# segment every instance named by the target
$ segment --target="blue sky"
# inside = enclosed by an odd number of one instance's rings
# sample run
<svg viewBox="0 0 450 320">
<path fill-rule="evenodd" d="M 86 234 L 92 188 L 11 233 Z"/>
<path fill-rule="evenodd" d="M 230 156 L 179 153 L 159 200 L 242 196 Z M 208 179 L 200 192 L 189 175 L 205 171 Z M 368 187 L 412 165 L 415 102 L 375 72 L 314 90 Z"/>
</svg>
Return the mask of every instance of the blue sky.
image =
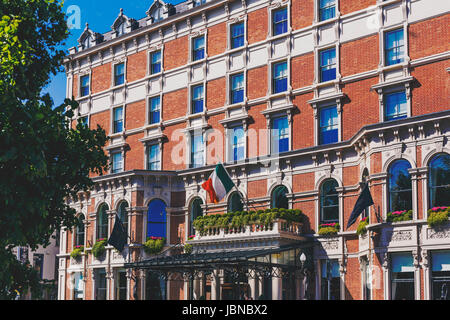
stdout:
<svg viewBox="0 0 450 320">
<path fill-rule="evenodd" d="M 81 19 L 80 29 L 71 29 L 69 37 L 65 42 L 66 44 L 61 48 L 66 50 L 78 44 L 77 40 L 84 29 L 86 23 L 89 23 L 89 27 L 96 32 L 103 33 L 111 30 L 111 26 L 120 12 L 120 8 L 124 8 L 124 14 L 131 18 L 140 19 L 144 17 L 146 12 L 153 2 L 153 0 L 131 0 L 127 1 L 121 0 L 65 0 L 63 10 L 70 16 L 72 12 L 66 12 L 69 7 L 75 5 L 80 8 Z M 50 93 L 55 105 L 60 105 L 63 101 L 65 97 L 66 78 L 63 72 L 51 77 L 51 83 L 42 91 Z M 179 3 L 185 0 L 169 0 L 165 2 L 175 4 Z"/>
</svg>

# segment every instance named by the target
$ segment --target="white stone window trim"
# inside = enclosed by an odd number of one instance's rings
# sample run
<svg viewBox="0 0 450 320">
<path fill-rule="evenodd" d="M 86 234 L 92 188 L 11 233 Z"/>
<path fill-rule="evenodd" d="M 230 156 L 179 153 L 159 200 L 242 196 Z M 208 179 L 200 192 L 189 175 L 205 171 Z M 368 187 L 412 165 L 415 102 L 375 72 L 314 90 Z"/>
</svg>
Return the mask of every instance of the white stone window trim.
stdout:
<svg viewBox="0 0 450 320">
<path fill-rule="evenodd" d="M 245 16 L 239 16 L 235 18 L 233 18 L 227 21 L 227 45 L 226 49 L 228 52 L 231 51 L 233 52 L 241 50 L 247 48 L 248 44 L 248 28 L 247 24 L 248 22 L 247 15 L 243 15 Z M 232 40 L 231 36 L 232 32 L 232 26 L 233 26 L 240 23 L 243 23 L 244 29 L 244 43 L 241 47 L 233 48 L 232 47 Z"/>
<path fill-rule="evenodd" d="M 335 0 L 335 17 L 326 20 L 320 21 L 320 0 L 314 0 L 314 14 L 313 27 L 317 27 L 326 24 L 330 23 L 334 23 L 338 21 L 341 15 L 340 10 L 340 0 Z"/>
<path fill-rule="evenodd" d="M 110 164 L 111 164 L 109 171 L 109 174 L 115 174 L 125 172 L 126 154 L 126 149 L 128 148 L 128 144 L 123 142 L 123 143 L 118 144 L 116 145 L 112 145 L 105 148 L 109 153 Z M 122 170 L 118 172 L 114 173 L 113 172 L 113 155 L 118 153 L 121 153 L 122 159 Z"/>
<path fill-rule="evenodd" d="M 161 43 L 151 47 L 147 50 L 147 62 L 148 60 L 147 67 L 147 77 L 151 78 L 163 75 L 164 73 L 164 45 L 161 41 Z M 152 54 L 159 51 L 160 51 L 161 55 L 161 71 L 157 73 L 151 73 L 151 65 L 152 67 L 151 60 Z"/>
<path fill-rule="evenodd" d="M 380 57 L 380 64 L 379 68 L 384 70 L 385 69 L 389 69 L 397 67 L 402 66 L 406 67 L 410 61 L 409 52 L 408 29 L 408 21 L 403 21 L 403 22 L 386 27 L 382 25 L 379 30 L 380 52 L 379 51 Z M 403 29 L 404 51 L 403 62 L 397 64 L 391 65 L 386 65 L 385 36 L 387 32 L 390 32 L 399 29 Z"/>
<path fill-rule="evenodd" d="M 162 128 L 163 119 L 162 116 L 163 98 L 164 94 L 162 92 L 155 94 L 146 96 L 146 107 L 145 124 L 146 129 L 156 128 L 158 127 Z M 160 118 L 158 123 L 150 123 L 150 119 L 151 105 L 150 101 L 154 98 L 156 98 L 157 97 L 161 98 L 160 99 L 160 104 L 159 108 L 160 112 Z"/>
<path fill-rule="evenodd" d="M 227 108 L 232 108 L 240 106 L 246 105 L 247 101 L 248 101 L 247 94 L 247 70 L 246 68 L 244 69 L 240 69 L 236 71 L 228 72 L 227 71 L 226 82 L 226 88 L 225 88 L 227 93 L 226 96 L 225 105 L 226 103 Z M 241 102 L 235 103 L 231 103 L 232 101 L 232 82 L 231 80 L 233 76 L 239 75 L 240 74 L 244 75 L 243 76 L 244 90 L 243 97 L 243 101 Z"/>
<path fill-rule="evenodd" d="M 203 29 L 201 30 L 193 33 L 189 35 L 189 55 L 188 60 L 189 62 L 187 66 L 191 66 L 191 65 L 199 63 L 204 62 L 207 60 L 208 56 L 208 31 L 207 29 Z M 204 56 L 202 59 L 194 60 L 193 52 L 194 48 L 194 40 L 203 36 L 204 38 Z"/>
<path fill-rule="evenodd" d="M 263 110 L 261 113 L 266 117 L 267 137 L 267 152 L 268 152 L 267 156 L 276 156 L 280 155 L 273 152 L 272 139 L 272 132 L 273 120 L 279 118 L 286 117 L 288 122 L 288 137 L 289 141 L 288 146 L 288 151 L 284 151 L 287 152 L 292 151 L 292 147 L 293 141 L 292 137 L 293 125 L 292 127 L 293 113 L 294 105 L 287 105 L 282 107 L 274 108 Z"/>
<path fill-rule="evenodd" d="M 292 93 L 291 78 L 291 57 L 289 54 L 287 57 L 283 57 L 274 59 L 270 58 L 268 60 L 269 69 L 267 73 L 268 75 L 268 88 L 267 95 L 269 99 L 276 98 L 282 96 L 290 95 Z M 286 62 L 287 70 L 287 90 L 282 92 L 275 93 L 273 92 L 274 88 L 273 84 L 274 78 L 273 79 L 274 73 L 274 68 L 275 64 L 282 63 L 282 62 Z"/>
<path fill-rule="evenodd" d="M 226 163 L 243 163 L 247 157 L 248 133 L 247 131 L 248 127 L 247 122 L 248 116 L 244 115 L 235 119 L 229 118 L 227 122 L 222 123 L 225 129 L 225 155 Z M 233 131 L 238 127 L 242 127 L 244 135 L 243 137 L 244 145 L 244 158 L 236 161 L 233 158 L 233 145 L 231 140 Z"/>
<path fill-rule="evenodd" d="M 320 223 L 321 225 L 321 189 L 323 184 L 328 180 L 334 179 L 337 183 L 339 185 L 335 188 L 338 194 L 339 224 L 340 228 L 339 233 L 344 229 L 344 188 L 341 179 L 337 176 L 331 173 L 323 176 L 316 182 L 316 186 L 314 199 L 315 201 L 315 218 L 316 228 L 315 232 L 318 234 Z"/>
<path fill-rule="evenodd" d="M 126 127 L 126 120 L 125 122 L 126 116 L 126 105 L 125 103 L 113 106 L 110 107 L 110 132 L 109 136 L 112 137 L 116 137 L 123 136 L 125 135 Z M 121 132 L 114 132 L 114 110 L 118 108 L 122 108 L 122 127 L 123 127 Z"/>
<path fill-rule="evenodd" d="M 111 76 L 111 87 L 112 89 L 116 89 L 124 87 L 127 85 L 127 62 L 128 58 L 127 57 L 123 57 L 125 58 L 117 59 L 113 60 L 111 64 L 112 69 Z M 122 84 L 116 85 L 115 82 L 115 66 L 123 63 L 124 65 L 124 81 Z"/>
<path fill-rule="evenodd" d="M 187 148 L 185 158 L 186 164 L 187 169 L 198 169 L 190 166 L 194 163 L 192 163 L 192 136 L 198 134 L 201 129 L 202 140 L 203 142 L 203 166 L 206 166 L 207 154 L 207 131 L 209 127 L 209 124 L 203 124 L 203 125 L 196 127 L 187 127 L 184 131 L 186 140 Z"/>
<path fill-rule="evenodd" d="M 78 76 L 78 93 L 77 91 L 78 97 L 79 99 L 83 98 L 83 99 L 87 98 L 91 98 L 92 92 L 92 69 L 87 70 L 89 71 L 80 72 Z M 81 80 L 84 76 L 88 76 L 89 78 L 89 91 L 88 95 L 86 95 L 82 96 L 82 89 L 81 91 L 82 85 L 80 84 L 82 84 Z"/>
<path fill-rule="evenodd" d="M 150 138 L 144 141 L 140 141 L 145 144 L 145 149 L 144 147 L 145 153 L 144 159 L 145 163 L 145 166 L 146 170 L 151 170 L 149 167 L 150 156 L 149 153 L 152 146 L 157 145 L 158 145 L 159 150 L 158 154 L 159 168 L 157 171 L 162 171 L 163 164 L 162 162 L 163 142 L 164 135 L 159 135 L 161 136 Z M 151 169 L 154 170 L 156 169 Z"/>
<path fill-rule="evenodd" d="M 291 16 L 291 4 L 290 0 L 285 1 L 275 2 L 274 2 L 267 7 L 268 13 L 268 17 L 269 21 L 268 26 L 268 33 L 267 38 L 272 40 L 281 37 L 288 35 L 290 35 L 292 31 L 292 28 L 291 23 L 292 25 Z M 274 35 L 274 31 L 275 31 L 273 27 L 274 22 L 273 17 L 274 19 L 274 12 L 282 9 L 286 7 L 287 13 L 287 31 L 284 33 L 278 35 Z"/>
<path fill-rule="evenodd" d="M 319 46 L 316 45 L 314 48 L 314 53 L 315 73 L 313 85 L 314 89 L 318 87 L 323 87 L 329 85 L 333 85 L 337 86 L 340 81 L 342 77 L 340 71 L 340 40 L 333 41 L 335 42 Z M 321 65 L 320 52 L 327 50 L 335 48 L 336 68 L 336 78 L 331 80 L 325 81 L 321 81 Z"/>
<path fill-rule="evenodd" d="M 200 81 L 189 83 L 188 86 L 189 90 L 188 91 L 188 104 L 187 102 L 188 108 L 186 116 L 188 117 L 188 118 L 200 116 L 205 116 L 207 112 L 207 106 L 206 102 L 207 94 L 207 80 L 205 79 Z M 191 112 L 193 111 L 193 88 L 200 85 L 204 86 L 203 87 L 203 111 L 201 112 L 195 113 Z"/>
</svg>

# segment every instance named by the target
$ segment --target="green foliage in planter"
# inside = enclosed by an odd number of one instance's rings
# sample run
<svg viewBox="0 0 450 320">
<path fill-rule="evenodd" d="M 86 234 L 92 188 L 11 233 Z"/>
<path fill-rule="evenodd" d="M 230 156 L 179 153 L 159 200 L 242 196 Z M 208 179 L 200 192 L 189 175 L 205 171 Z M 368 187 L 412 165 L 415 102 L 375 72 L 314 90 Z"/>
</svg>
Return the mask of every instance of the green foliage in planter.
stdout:
<svg viewBox="0 0 450 320">
<path fill-rule="evenodd" d="M 340 228 L 339 223 L 330 223 L 328 224 L 322 224 L 319 226 L 319 230 L 318 234 L 322 236 L 330 236 L 335 235 L 339 232 Z"/>
<path fill-rule="evenodd" d="M 184 246 L 184 253 L 187 254 L 191 254 L 193 250 L 193 245 L 188 243 L 187 242 Z"/>
<path fill-rule="evenodd" d="M 444 225 L 448 223 L 450 207 L 435 207 L 429 210 L 428 211 L 428 217 L 427 221 L 429 226 L 433 228 L 438 227 Z"/>
<path fill-rule="evenodd" d="M 195 219 L 193 223 L 195 230 L 201 233 L 213 228 L 241 228 L 250 225 L 256 224 L 268 227 L 277 219 L 282 219 L 288 222 L 305 222 L 306 217 L 301 210 L 295 209 L 281 209 L 276 208 L 272 209 L 268 209 L 255 211 L 243 211 L 231 212 L 220 215 L 201 216 Z"/>
<path fill-rule="evenodd" d="M 105 245 L 106 247 L 107 240 L 105 239 L 99 239 L 94 245 L 92 248 L 92 254 L 97 258 L 101 257 L 105 252 L 106 250 Z"/>
<path fill-rule="evenodd" d="M 71 252 L 70 256 L 72 256 L 70 257 L 76 260 L 80 257 L 82 252 L 84 252 L 84 246 L 78 246 Z"/>
<path fill-rule="evenodd" d="M 356 231 L 357 235 L 362 235 L 366 233 L 367 231 L 367 227 L 369 224 L 369 219 L 366 217 L 361 220 L 358 226 Z"/>
<path fill-rule="evenodd" d="M 144 250 L 147 254 L 157 254 L 161 252 L 164 246 L 165 242 L 165 238 L 149 237 L 151 238 L 147 238 L 147 241 L 143 244 Z"/>
<path fill-rule="evenodd" d="M 404 210 L 402 211 L 396 211 L 388 213 L 386 221 L 389 222 L 396 222 L 407 221 L 412 220 L 412 210 Z"/>
</svg>

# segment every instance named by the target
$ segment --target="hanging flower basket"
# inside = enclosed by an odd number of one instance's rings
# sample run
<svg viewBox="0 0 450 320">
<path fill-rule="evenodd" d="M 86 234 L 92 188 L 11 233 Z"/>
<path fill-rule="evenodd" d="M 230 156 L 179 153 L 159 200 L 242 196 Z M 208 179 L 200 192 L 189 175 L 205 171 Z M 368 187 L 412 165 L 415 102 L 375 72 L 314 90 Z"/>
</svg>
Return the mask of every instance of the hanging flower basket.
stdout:
<svg viewBox="0 0 450 320">
<path fill-rule="evenodd" d="M 337 235 L 340 229 L 339 223 L 330 223 L 326 224 L 323 224 L 319 225 L 319 230 L 318 234 L 322 236 L 332 236 Z"/>
<path fill-rule="evenodd" d="M 428 210 L 428 215 L 427 222 L 429 227 L 434 228 L 439 227 L 448 223 L 450 207 L 434 207 Z"/>
<path fill-rule="evenodd" d="M 369 225 L 369 219 L 370 218 L 366 217 L 362 219 L 361 220 L 358 226 L 356 231 L 357 235 L 362 236 L 360 235 L 366 234 L 367 230 L 367 226 Z"/>
<path fill-rule="evenodd" d="M 401 211 L 397 211 L 391 212 L 387 214 L 387 222 L 396 222 L 407 221 L 412 220 L 412 210 L 403 210 Z"/>
<path fill-rule="evenodd" d="M 102 238 L 103 239 L 98 239 L 97 241 L 92 248 L 92 253 L 94 256 L 94 257 L 98 259 L 98 258 L 102 257 L 105 252 L 106 252 L 106 248 L 105 248 L 107 241 L 106 239 Z"/>
<path fill-rule="evenodd" d="M 161 252 L 164 246 L 165 242 L 165 238 L 161 237 L 152 237 L 154 236 L 147 238 L 147 240 L 143 245 L 144 251 L 148 254 L 157 254 Z"/>
<path fill-rule="evenodd" d="M 84 251 L 84 246 L 80 245 L 78 246 L 76 246 L 73 251 L 72 251 L 70 255 L 72 259 L 78 260 L 81 256 L 81 255 Z"/>
</svg>

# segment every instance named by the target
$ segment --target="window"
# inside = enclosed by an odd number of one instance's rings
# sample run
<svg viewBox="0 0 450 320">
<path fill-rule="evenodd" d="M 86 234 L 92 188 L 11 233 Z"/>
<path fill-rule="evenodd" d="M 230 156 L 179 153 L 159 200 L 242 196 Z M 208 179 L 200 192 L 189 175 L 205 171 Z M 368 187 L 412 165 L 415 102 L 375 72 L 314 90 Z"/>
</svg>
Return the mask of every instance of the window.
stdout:
<svg viewBox="0 0 450 320">
<path fill-rule="evenodd" d="M 192 89 L 192 114 L 203 112 L 204 100 L 204 89 L 203 84 L 195 86 Z"/>
<path fill-rule="evenodd" d="M 106 272 L 104 268 L 100 268 L 102 269 L 98 269 L 94 272 L 96 273 L 95 280 L 95 299 L 98 300 L 106 300 Z"/>
<path fill-rule="evenodd" d="M 242 126 L 236 126 L 238 127 L 230 128 L 230 143 L 231 147 L 229 159 L 231 161 L 236 161 L 243 160 L 245 157 L 244 153 L 245 151 L 245 136 L 244 131 Z"/>
<path fill-rule="evenodd" d="M 414 300 L 414 273 L 413 258 L 411 253 L 392 253 L 391 256 L 391 300 Z"/>
<path fill-rule="evenodd" d="M 287 91 L 288 79 L 288 77 L 287 62 L 281 62 L 273 65 L 273 93 L 277 93 Z"/>
<path fill-rule="evenodd" d="M 119 133 L 123 131 L 123 107 L 118 107 L 113 110 L 113 133 Z"/>
<path fill-rule="evenodd" d="M 128 204 L 126 201 L 122 201 L 119 206 L 118 211 L 118 216 L 124 228 L 124 229 L 128 234 L 128 214 L 127 212 Z"/>
<path fill-rule="evenodd" d="M 111 173 L 118 173 L 123 171 L 123 159 L 122 154 L 121 152 L 117 152 L 112 154 L 112 162 Z"/>
<path fill-rule="evenodd" d="M 412 186 L 410 173 L 408 171 L 411 167 L 410 163 L 406 160 L 397 160 L 392 163 L 389 169 L 388 175 L 389 183 L 389 205 L 388 207 L 390 212 L 394 211 L 407 210 L 412 209 Z"/>
<path fill-rule="evenodd" d="M 33 253 L 33 265 L 35 272 L 36 270 L 39 276 L 39 279 L 43 280 L 43 272 L 44 258 L 44 254 Z"/>
<path fill-rule="evenodd" d="M 196 61 L 204 58 L 205 56 L 205 40 L 204 36 L 199 36 L 201 37 L 194 38 L 193 41 L 193 61 Z"/>
<path fill-rule="evenodd" d="M 335 259 L 331 260 L 321 260 L 321 300 L 340 300 L 340 278 L 339 265 L 338 260 Z"/>
<path fill-rule="evenodd" d="M 399 29 L 385 33 L 385 62 L 386 66 L 397 64 L 403 62 L 404 58 L 404 40 L 403 29 Z"/>
<path fill-rule="evenodd" d="M 83 273 L 81 272 L 75 272 L 74 275 L 74 300 L 83 300 L 84 294 L 84 290 Z"/>
<path fill-rule="evenodd" d="M 125 34 L 125 30 L 126 24 L 125 26 L 125 21 L 121 22 L 123 23 L 120 23 L 118 27 L 116 28 L 117 36 L 118 37 L 124 34 Z"/>
<path fill-rule="evenodd" d="M 88 96 L 90 92 L 90 79 L 89 75 L 85 75 L 80 78 L 80 93 L 81 97 Z"/>
<path fill-rule="evenodd" d="M 151 65 L 150 70 L 150 74 L 155 74 L 161 72 L 161 51 L 154 51 L 156 52 L 152 52 L 150 56 Z"/>
<path fill-rule="evenodd" d="M 76 232 L 75 237 L 75 245 L 78 246 L 84 245 L 85 228 L 84 223 L 85 217 L 82 213 L 77 220 Z"/>
<path fill-rule="evenodd" d="M 433 158 L 430 162 L 429 169 L 429 202 L 430 208 L 441 206 L 450 206 L 450 154 L 439 154 Z"/>
<path fill-rule="evenodd" d="M 166 286 L 167 288 L 166 282 L 163 278 L 159 277 L 158 274 L 152 271 L 147 271 L 146 273 L 145 284 L 145 296 L 146 300 L 166 300 Z"/>
<path fill-rule="evenodd" d="M 159 123 L 160 121 L 160 101 L 161 101 L 159 96 L 148 99 L 150 100 L 149 101 L 150 108 L 149 115 L 149 123 L 152 124 Z"/>
<path fill-rule="evenodd" d="M 239 103 L 244 101 L 244 76 L 243 72 L 238 74 L 234 75 L 231 76 L 231 102 L 232 104 Z"/>
<path fill-rule="evenodd" d="M 241 195 L 237 192 L 233 192 L 230 196 L 228 202 L 228 212 L 233 212 L 242 211 L 243 209 L 243 205 Z"/>
<path fill-rule="evenodd" d="M 79 122 L 82 126 L 87 127 L 89 127 L 88 120 L 88 116 L 84 116 L 79 118 Z"/>
<path fill-rule="evenodd" d="M 114 82 L 115 86 L 117 86 L 123 84 L 125 79 L 125 68 L 124 63 L 119 63 L 121 64 L 116 64 L 114 67 Z"/>
<path fill-rule="evenodd" d="M 288 209 L 288 200 L 286 194 L 288 193 L 288 189 L 284 186 L 278 186 L 273 190 L 271 200 L 271 208 L 281 208 Z"/>
<path fill-rule="evenodd" d="M 120 270 L 117 272 L 116 291 L 116 300 L 127 300 L 127 284 L 126 271 L 124 270 Z"/>
<path fill-rule="evenodd" d="M 203 135 L 201 134 L 191 134 L 191 168 L 197 168 L 203 166 L 204 162 L 204 152 Z"/>
<path fill-rule="evenodd" d="M 163 200 L 157 199 L 153 199 L 150 203 L 148 207 L 147 218 L 147 237 L 161 237 L 166 238 L 166 205 Z"/>
<path fill-rule="evenodd" d="M 201 216 L 203 216 L 203 210 L 201 206 L 202 204 L 203 206 L 203 202 L 201 198 L 195 198 L 192 202 L 190 210 L 191 217 L 190 230 L 190 234 L 188 235 L 194 235 L 193 221 L 197 218 Z"/>
<path fill-rule="evenodd" d="M 332 49 L 328 49 L 326 50 L 320 51 L 320 82 L 324 82 L 336 79 L 336 50 L 337 49 L 333 48 Z"/>
<path fill-rule="evenodd" d="M 335 17 L 336 13 L 336 1 L 334 0 L 319 0 L 319 21 L 324 21 Z"/>
<path fill-rule="evenodd" d="M 102 204 L 98 210 L 97 215 L 96 226 L 97 236 L 97 240 L 102 239 L 106 239 L 108 235 L 108 217 L 107 210 L 109 210 L 109 208 L 107 204 Z"/>
<path fill-rule="evenodd" d="M 161 170 L 160 161 L 160 151 L 159 144 L 153 144 L 148 147 L 148 170 L 152 170 L 156 171 L 157 170 Z"/>
<path fill-rule="evenodd" d="M 287 8 L 283 8 L 273 12 L 273 36 L 279 35 L 287 32 L 288 19 L 287 14 Z"/>
<path fill-rule="evenodd" d="M 446 250 L 444 251 L 432 251 L 431 257 L 432 267 L 432 271 L 431 278 L 432 276 L 431 300 L 450 300 L 449 290 L 450 288 L 450 251 Z"/>
<path fill-rule="evenodd" d="M 231 47 L 232 49 L 240 47 L 244 45 L 244 41 L 245 37 L 244 32 L 244 24 L 245 23 L 242 22 L 234 24 L 231 27 Z"/>
<path fill-rule="evenodd" d="M 337 106 L 333 106 L 329 107 L 324 107 L 320 109 L 320 118 L 319 139 L 319 143 L 320 145 L 338 142 L 338 119 Z"/>
<path fill-rule="evenodd" d="M 194 7 L 200 6 L 201 5 L 207 2 L 205 1 L 207 0 L 194 0 Z"/>
<path fill-rule="evenodd" d="M 271 153 L 276 154 L 284 152 L 289 151 L 289 126 L 287 116 L 276 118 L 272 120 L 272 140 Z"/>
<path fill-rule="evenodd" d="M 385 114 L 385 121 L 401 119 L 407 117 L 407 106 L 406 95 L 405 91 L 389 93 L 384 96 Z"/>
<path fill-rule="evenodd" d="M 339 200 L 338 193 L 336 189 L 338 185 L 337 181 L 333 179 L 329 179 L 324 182 L 321 187 L 320 192 L 320 223 L 328 223 L 339 222 Z"/>
</svg>

